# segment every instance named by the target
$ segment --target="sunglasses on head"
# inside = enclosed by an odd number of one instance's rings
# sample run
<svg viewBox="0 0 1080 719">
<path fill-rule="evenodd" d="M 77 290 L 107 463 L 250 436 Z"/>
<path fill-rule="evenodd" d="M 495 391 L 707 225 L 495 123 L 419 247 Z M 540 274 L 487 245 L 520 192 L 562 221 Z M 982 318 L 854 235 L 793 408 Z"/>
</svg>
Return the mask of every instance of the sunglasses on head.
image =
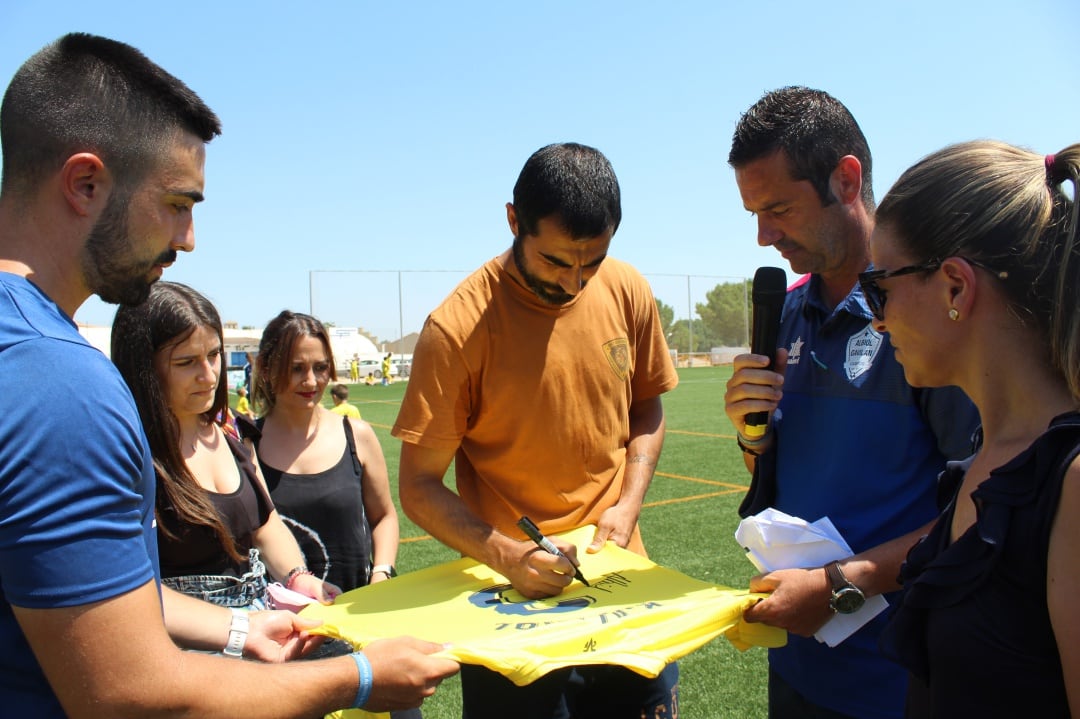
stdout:
<svg viewBox="0 0 1080 719">
<path fill-rule="evenodd" d="M 905 266 L 895 270 L 873 270 L 860 273 L 858 277 L 859 284 L 868 306 L 874 318 L 879 321 L 884 321 L 884 309 L 887 297 L 886 293 L 878 283 L 883 280 L 904 275 L 922 272 L 931 272 L 937 270 L 946 259 L 934 259 L 921 263 Z M 993 273 L 999 280 L 1008 278 L 1008 272 L 996 270 L 982 261 L 964 257 L 959 257 L 965 261 Z"/>
</svg>

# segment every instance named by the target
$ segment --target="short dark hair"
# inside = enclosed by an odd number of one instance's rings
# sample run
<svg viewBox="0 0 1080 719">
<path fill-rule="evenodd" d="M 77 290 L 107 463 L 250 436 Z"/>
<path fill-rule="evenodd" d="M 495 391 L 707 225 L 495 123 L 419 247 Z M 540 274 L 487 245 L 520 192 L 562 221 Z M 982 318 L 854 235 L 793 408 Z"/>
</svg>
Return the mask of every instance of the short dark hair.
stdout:
<svg viewBox="0 0 1080 719">
<path fill-rule="evenodd" d="M 292 351 L 299 339 L 305 336 L 315 337 L 321 341 L 325 349 L 330 368 L 330 380 L 338 380 L 329 335 L 323 323 L 311 315 L 284 310 L 267 324 L 261 338 L 256 363 L 252 401 L 257 411 L 262 415 L 268 415 L 274 408 L 277 392 L 289 384 Z"/>
<path fill-rule="evenodd" d="M 867 210 L 873 210 L 872 159 L 868 143 L 856 120 L 844 105 L 826 92 L 799 86 L 788 86 L 767 93 L 743 114 L 736 127 L 728 160 L 730 165 L 736 169 L 781 150 L 787 159 L 794 180 L 810 180 L 825 207 L 835 201 L 829 189 L 829 178 L 843 156 L 853 155 L 862 165 L 862 201 Z"/>
<path fill-rule="evenodd" d="M 337 383 L 332 386 L 331 391 L 331 395 L 335 398 L 342 401 L 347 400 L 349 396 L 349 389 L 347 385 L 342 383 Z"/>
<path fill-rule="evenodd" d="M 120 186 L 135 187 L 161 155 L 162 150 L 178 131 L 187 131 L 207 142 L 222 132 L 219 119 L 192 90 L 130 45 L 90 34 L 74 33 L 61 37 L 28 59 L 17 71 L 5 93 L 0 110 L 0 145 L 3 155 L 3 191 L 30 191 L 73 154 L 80 152 L 95 152 L 109 167 Z"/>
<path fill-rule="evenodd" d="M 614 233 L 621 222 L 621 202 L 619 185 L 613 169 L 605 156 L 594 148 L 574 143 L 549 144 L 535 152 L 526 162 L 513 188 L 513 204 L 517 219 L 519 236 L 536 235 L 540 219 L 553 218 L 575 239 L 585 239 L 599 236 L 609 229 Z"/>
<path fill-rule="evenodd" d="M 199 327 L 212 328 L 224 348 L 223 328 L 218 311 L 207 298 L 188 286 L 160 280 L 151 286 L 147 300 L 137 306 L 121 306 L 115 316 L 111 332 L 111 358 L 133 395 L 150 448 L 158 478 L 156 504 L 158 526 L 166 535 L 175 537 L 176 521 L 205 526 L 211 529 L 227 553 L 236 561 L 242 560 L 234 540 L 208 496 L 191 473 L 181 453 L 179 424 L 169 405 L 166 391 L 155 372 L 154 361 L 157 354 L 186 340 Z M 206 421 L 221 423 L 228 404 L 228 385 L 225 377 L 219 376 L 212 406 L 204 415 Z M 176 518 L 163 520 L 163 513 Z"/>
</svg>

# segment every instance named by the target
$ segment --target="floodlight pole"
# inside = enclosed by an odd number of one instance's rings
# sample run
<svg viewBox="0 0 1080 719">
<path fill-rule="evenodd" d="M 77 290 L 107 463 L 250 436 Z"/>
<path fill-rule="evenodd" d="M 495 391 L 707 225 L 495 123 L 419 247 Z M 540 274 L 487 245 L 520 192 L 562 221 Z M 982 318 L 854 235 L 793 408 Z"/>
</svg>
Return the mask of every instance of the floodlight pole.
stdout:
<svg viewBox="0 0 1080 719">
<path fill-rule="evenodd" d="M 691 294 L 691 275 L 686 275 L 687 285 L 688 320 L 688 336 L 689 340 L 687 366 L 689 367 L 691 362 L 693 350 L 693 338 L 692 319 L 693 321 Z"/>
<path fill-rule="evenodd" d="M 404 338 L 403 327 L 403 303 L 402 280 L 402 271 L 399 269 L 398 274 L 399 304 L 399 350 L 400 360 L 403 361 L 403 342 Z"/>
<path fill-rule="evenodd" d="M 314 304 L 314 271 L 309 271 L 309 315 L 315 317 Z"/>
</svg>

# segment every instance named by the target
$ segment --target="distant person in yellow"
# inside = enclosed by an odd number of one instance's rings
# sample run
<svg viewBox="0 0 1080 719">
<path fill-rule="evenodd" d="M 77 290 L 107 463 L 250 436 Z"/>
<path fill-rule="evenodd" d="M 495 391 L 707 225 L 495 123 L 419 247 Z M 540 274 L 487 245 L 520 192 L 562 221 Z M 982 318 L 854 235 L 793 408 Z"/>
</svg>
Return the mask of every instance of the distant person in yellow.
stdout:
<svg viewBox="0 0 1080 719">
<path fill-rule="evenodd" d="M 247 396 L 247 390 L 242 384 L 236 387 L 237 400 L 236 405 L 234 410 L 236 414 L 244 415 L 251 419 L 256 419 Z"/>
<path fill-rule="evenodd" d="M 349 364 L 349 370 L 350 382 L 355 383 L 359 381 L 359 359 L 354 355 Z"/>
<path fill-rule="evenodd" d="M 365 378 L 364 383 L 367 385 L 372 386 L 376 384 L 376 381 L 373 372 L 369 372 Z"/>
<path fill-rule="evenodd" d="M 358 408 L 348 402 L 349 390 L 348 386 L 344 384 L 338 383 L 333 386 L 331 390 L 331 396 L 334 406 L 330 408 L 330 411 L 343 416 L 355 419 L 361 419 L 361 415 Z"/>
<path fill-rule="evenodd" d="M 382 378 L 382 385 L 389 385 L 391 382 L 390 374 L 392 353 L 387 353 L 383 359 L 381 364 Z"/>
</svg>

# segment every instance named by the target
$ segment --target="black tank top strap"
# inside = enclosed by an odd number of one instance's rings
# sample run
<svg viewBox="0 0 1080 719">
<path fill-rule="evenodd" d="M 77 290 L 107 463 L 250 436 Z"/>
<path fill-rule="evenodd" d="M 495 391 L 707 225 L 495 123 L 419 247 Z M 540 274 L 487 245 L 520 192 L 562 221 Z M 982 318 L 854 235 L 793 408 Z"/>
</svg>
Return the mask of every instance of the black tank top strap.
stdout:
<svg viewBox="0 0 1080 719">
<path fill-rule="evenodd" d="M 235 438 L 227 432 L 222 432 L 225 438 L 243 478 L 255 489 L 259 516 L 264 524 L 270 513 L 275 507 L 266 487 L 259 481 L 253 461 L 248 449 L 241 441 Z"/>
<path fill-rule="evenodd" d="M 354 472 L 358 477 L 362 476 L 363 468 L 358 456 L 353 429 L 348 417 L 343 417 L 343 422 L 346 441 L 352 460 Z"/>
<path fill-rule="evenodd" d="M 261 433 L 265 418 L 260 418 L 253 420 L 246 415 L 238 414 L 234 418 L 234 422 L 241 439 L 251 439 L 257 449 L 261 437 Z"/>
</svg>

